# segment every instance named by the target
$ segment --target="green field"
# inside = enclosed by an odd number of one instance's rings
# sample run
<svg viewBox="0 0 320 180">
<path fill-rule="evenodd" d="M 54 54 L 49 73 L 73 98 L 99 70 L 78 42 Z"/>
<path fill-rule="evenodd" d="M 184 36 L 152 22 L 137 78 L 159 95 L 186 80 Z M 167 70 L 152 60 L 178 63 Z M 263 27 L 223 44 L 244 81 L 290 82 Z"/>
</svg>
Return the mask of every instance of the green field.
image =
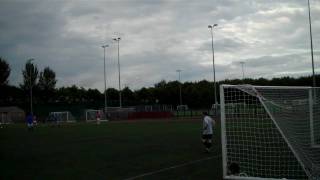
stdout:
<svg viewBox="0 0 320 180">
<path fill-rule="evenodd" d="M 146 122 L 113 122 L 103 123 L 99 125 L 82 123 L 66 124 L 60 127 L 39 126 L 34 132 L 28 132 L 25 125 L 8 125 L 0 130 L 0 167 L 1 171 L 0 175 L 0 179 L 119 179 L 127 179 L 151 172 L 156 172 L 136 179 L 221 179 L 222 175 L 221 159 L 220 130 L 215 131 L 213 151 L 209 154 L 204 153 L 200 138 L 201 121 L 166 120 L 168 121 Z"/>
</svg>

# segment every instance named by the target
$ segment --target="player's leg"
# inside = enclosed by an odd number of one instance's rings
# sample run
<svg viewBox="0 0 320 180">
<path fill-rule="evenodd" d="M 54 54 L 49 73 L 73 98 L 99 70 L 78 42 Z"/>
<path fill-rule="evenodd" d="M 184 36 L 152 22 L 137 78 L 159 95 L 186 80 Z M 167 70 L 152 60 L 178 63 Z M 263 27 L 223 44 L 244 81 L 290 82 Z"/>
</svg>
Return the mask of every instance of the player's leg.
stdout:
<svg viewBox="0 0 320 180">
<path fill-rule="evenodd" d="M 207 143 L 206 139 L 206 135 L 203 134 L 201 140 L 202 140 L 202 144 L 206 147 L 206 143 Z"/>
<path fill-rule="evenodd" d="M 203 144 L 205 147 L 206 152 L 209 152 L 210 150 L 211 145 L 210 142 L 212 141 L 209 141 L 209 136 L 206 134 L 205 133 L 202 137 L 202 140 Z"/>
<path fill-rule="evenodd" d="M 202 141 L 206 149 L 206 152 L 210 152 L 212 144 L 212 134 L 205 134 L 207 135 L 203 135 L 203 137 Z"/>
<path fill-rule="evenodd" d="M 27 123 L 28 130 L 31 131 L 33 130 L 33 127 L 32 123 Z"/>
<path fill-rule="evenodd" d="M 212 144 L 212 134 L 208 134 L 207 136 L 207 140 L 206 147 L 208 151 L 210 151 Z"/>
</svg>

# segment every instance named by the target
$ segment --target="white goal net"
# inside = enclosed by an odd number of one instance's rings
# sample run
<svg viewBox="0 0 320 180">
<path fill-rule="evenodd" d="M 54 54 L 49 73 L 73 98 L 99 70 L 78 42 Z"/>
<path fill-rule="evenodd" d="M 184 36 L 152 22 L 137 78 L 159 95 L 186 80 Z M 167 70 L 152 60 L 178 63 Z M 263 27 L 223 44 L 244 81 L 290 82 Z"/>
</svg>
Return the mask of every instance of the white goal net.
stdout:
<svg viewBox="0 0 320 180">
<path fill-rule="evenodd" d="M 320 89 L 308 87 L 275 87 L 261 86 L 239 85 L 220 85 L 221 114 L 222 148 L 223 158 L 223 172 L 224 178 L 245 179 L 269 178 L 280 179 L 320 179 Z"/>
<path fill-rule="evenodd" d="M 53 121 L 58 123 L 65 122 L 75 122 L 75 119 L 72 114 L 68 111 L 63 111 L 59 112 L 51 112 L 49 113 L 49 117 L 50 121 Z"/>
<path fill-rule="evenodd" d="M 178 105 L 177 107 L 177 111 L 187 111 L 188 109 L 188 105 Z"/>
<path fill-rule="evenodd" d="M 85 111 L 86 115 L 86 122 L 90 122 L 105 121 L 109 121 L 106 118 L 104 113 L 103 110 L 88 109 Z"/>
</svg>

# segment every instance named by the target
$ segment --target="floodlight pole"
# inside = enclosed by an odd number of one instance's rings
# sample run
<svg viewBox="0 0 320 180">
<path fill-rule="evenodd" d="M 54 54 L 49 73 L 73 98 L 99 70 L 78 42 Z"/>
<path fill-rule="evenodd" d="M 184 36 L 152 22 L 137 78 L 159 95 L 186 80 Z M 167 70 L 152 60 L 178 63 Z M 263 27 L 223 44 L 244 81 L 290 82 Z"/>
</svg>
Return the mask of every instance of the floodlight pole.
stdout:
<svg viewBox="0 0 320 180">
<path fill-rule="evenodd" d="M 32 82 L 32 76 L 31 67 L 30 65 L 29 74 L 29 79 L 30 93 L 30 112 L 33 116 L 33 91 L 32 93 L 33 89 L 33 86 L 31 80 Z M 33 57 L 32 59 L 29 59 L 28 62 L 29 63 L 31 64 L 32 61 L 34 61 Z"/>
<path fill-rule="evenodd" d="M 106 47 L 110 47 L 107 45 L 103 45 L 102 47 L 104 50 L 104 113 L 106 116 L 107 101 L 106 82 L 106 64 L 105 59 L 106 53 L 105 49 L 106 51 Z"/>
<path fill-rule="evenodd" d="M 309 22 L 310 38 L 311 52 L 312 68 L 313 83 L 313 87 L 316 87 L 316 81 L 315 76 L 314 65 L 313 50 L 313 46 L 312 35 L 312 31 L 311 18 L 310 5 L 310 1 L 308 0 L 308 8 Z"/>
<path fill-rule="evenodd" d="M 122 105 L 122 101 L 121 86 L 121 81 L 120 70 L 120 66 L 119 51 L 119 43 L 121 39 L 122 38 L 119 37 L 112 39 L 118 43 L 118 69 L 119 83 L 119 106 L 121 109 Z"/>
<path fill-rule="evenodd" d="M 218 26 L 218 24 L 214 24 L 212 25 L 208 25 L 208 29 L 209 28 L 211 32 L 212 44 L 212 55 L 213 67 L 213 71 L 214 87 L 214 96 L 215 100 L 214 105 L 215 103 L 215 109 L 217 106 L 217 96 L 216 85 L 215 70 L 215 63 L 214 54 L 213 39 L 213 28 L 217 26 Z"/>
<path fill-rule="evenodd" d="M 175 71 L 178 72 L 179 80 L 179 87 L 180 101 L 180 105 L 182 105 L 182 95 L 181 84 L 180 79 L 181 81 L 180 77 L 180 74 L 182 70 L 181 71 L 180 69 Z"/>
<path fill-rule="evenodd" d="M 242 67 L 242 78 L 244 81 L 244 66 L 245 62 L 240 62 L 240 63 Z"/>
</svg>

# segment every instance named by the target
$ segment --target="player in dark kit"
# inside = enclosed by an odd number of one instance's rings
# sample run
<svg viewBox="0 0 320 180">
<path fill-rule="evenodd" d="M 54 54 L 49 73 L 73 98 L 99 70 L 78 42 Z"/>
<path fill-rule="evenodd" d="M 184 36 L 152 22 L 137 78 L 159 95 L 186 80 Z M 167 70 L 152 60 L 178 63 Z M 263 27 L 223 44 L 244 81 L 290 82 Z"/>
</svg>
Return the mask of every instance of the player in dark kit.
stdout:
<svg viewBox="0 0 320 180">
<path fill-rule="evenodd" d="M 28 113 L 27 117 L 26 118 L 27 126 L 29 131 L 33 131 L 33 117 L 32 113 Z"/>
</svg>

